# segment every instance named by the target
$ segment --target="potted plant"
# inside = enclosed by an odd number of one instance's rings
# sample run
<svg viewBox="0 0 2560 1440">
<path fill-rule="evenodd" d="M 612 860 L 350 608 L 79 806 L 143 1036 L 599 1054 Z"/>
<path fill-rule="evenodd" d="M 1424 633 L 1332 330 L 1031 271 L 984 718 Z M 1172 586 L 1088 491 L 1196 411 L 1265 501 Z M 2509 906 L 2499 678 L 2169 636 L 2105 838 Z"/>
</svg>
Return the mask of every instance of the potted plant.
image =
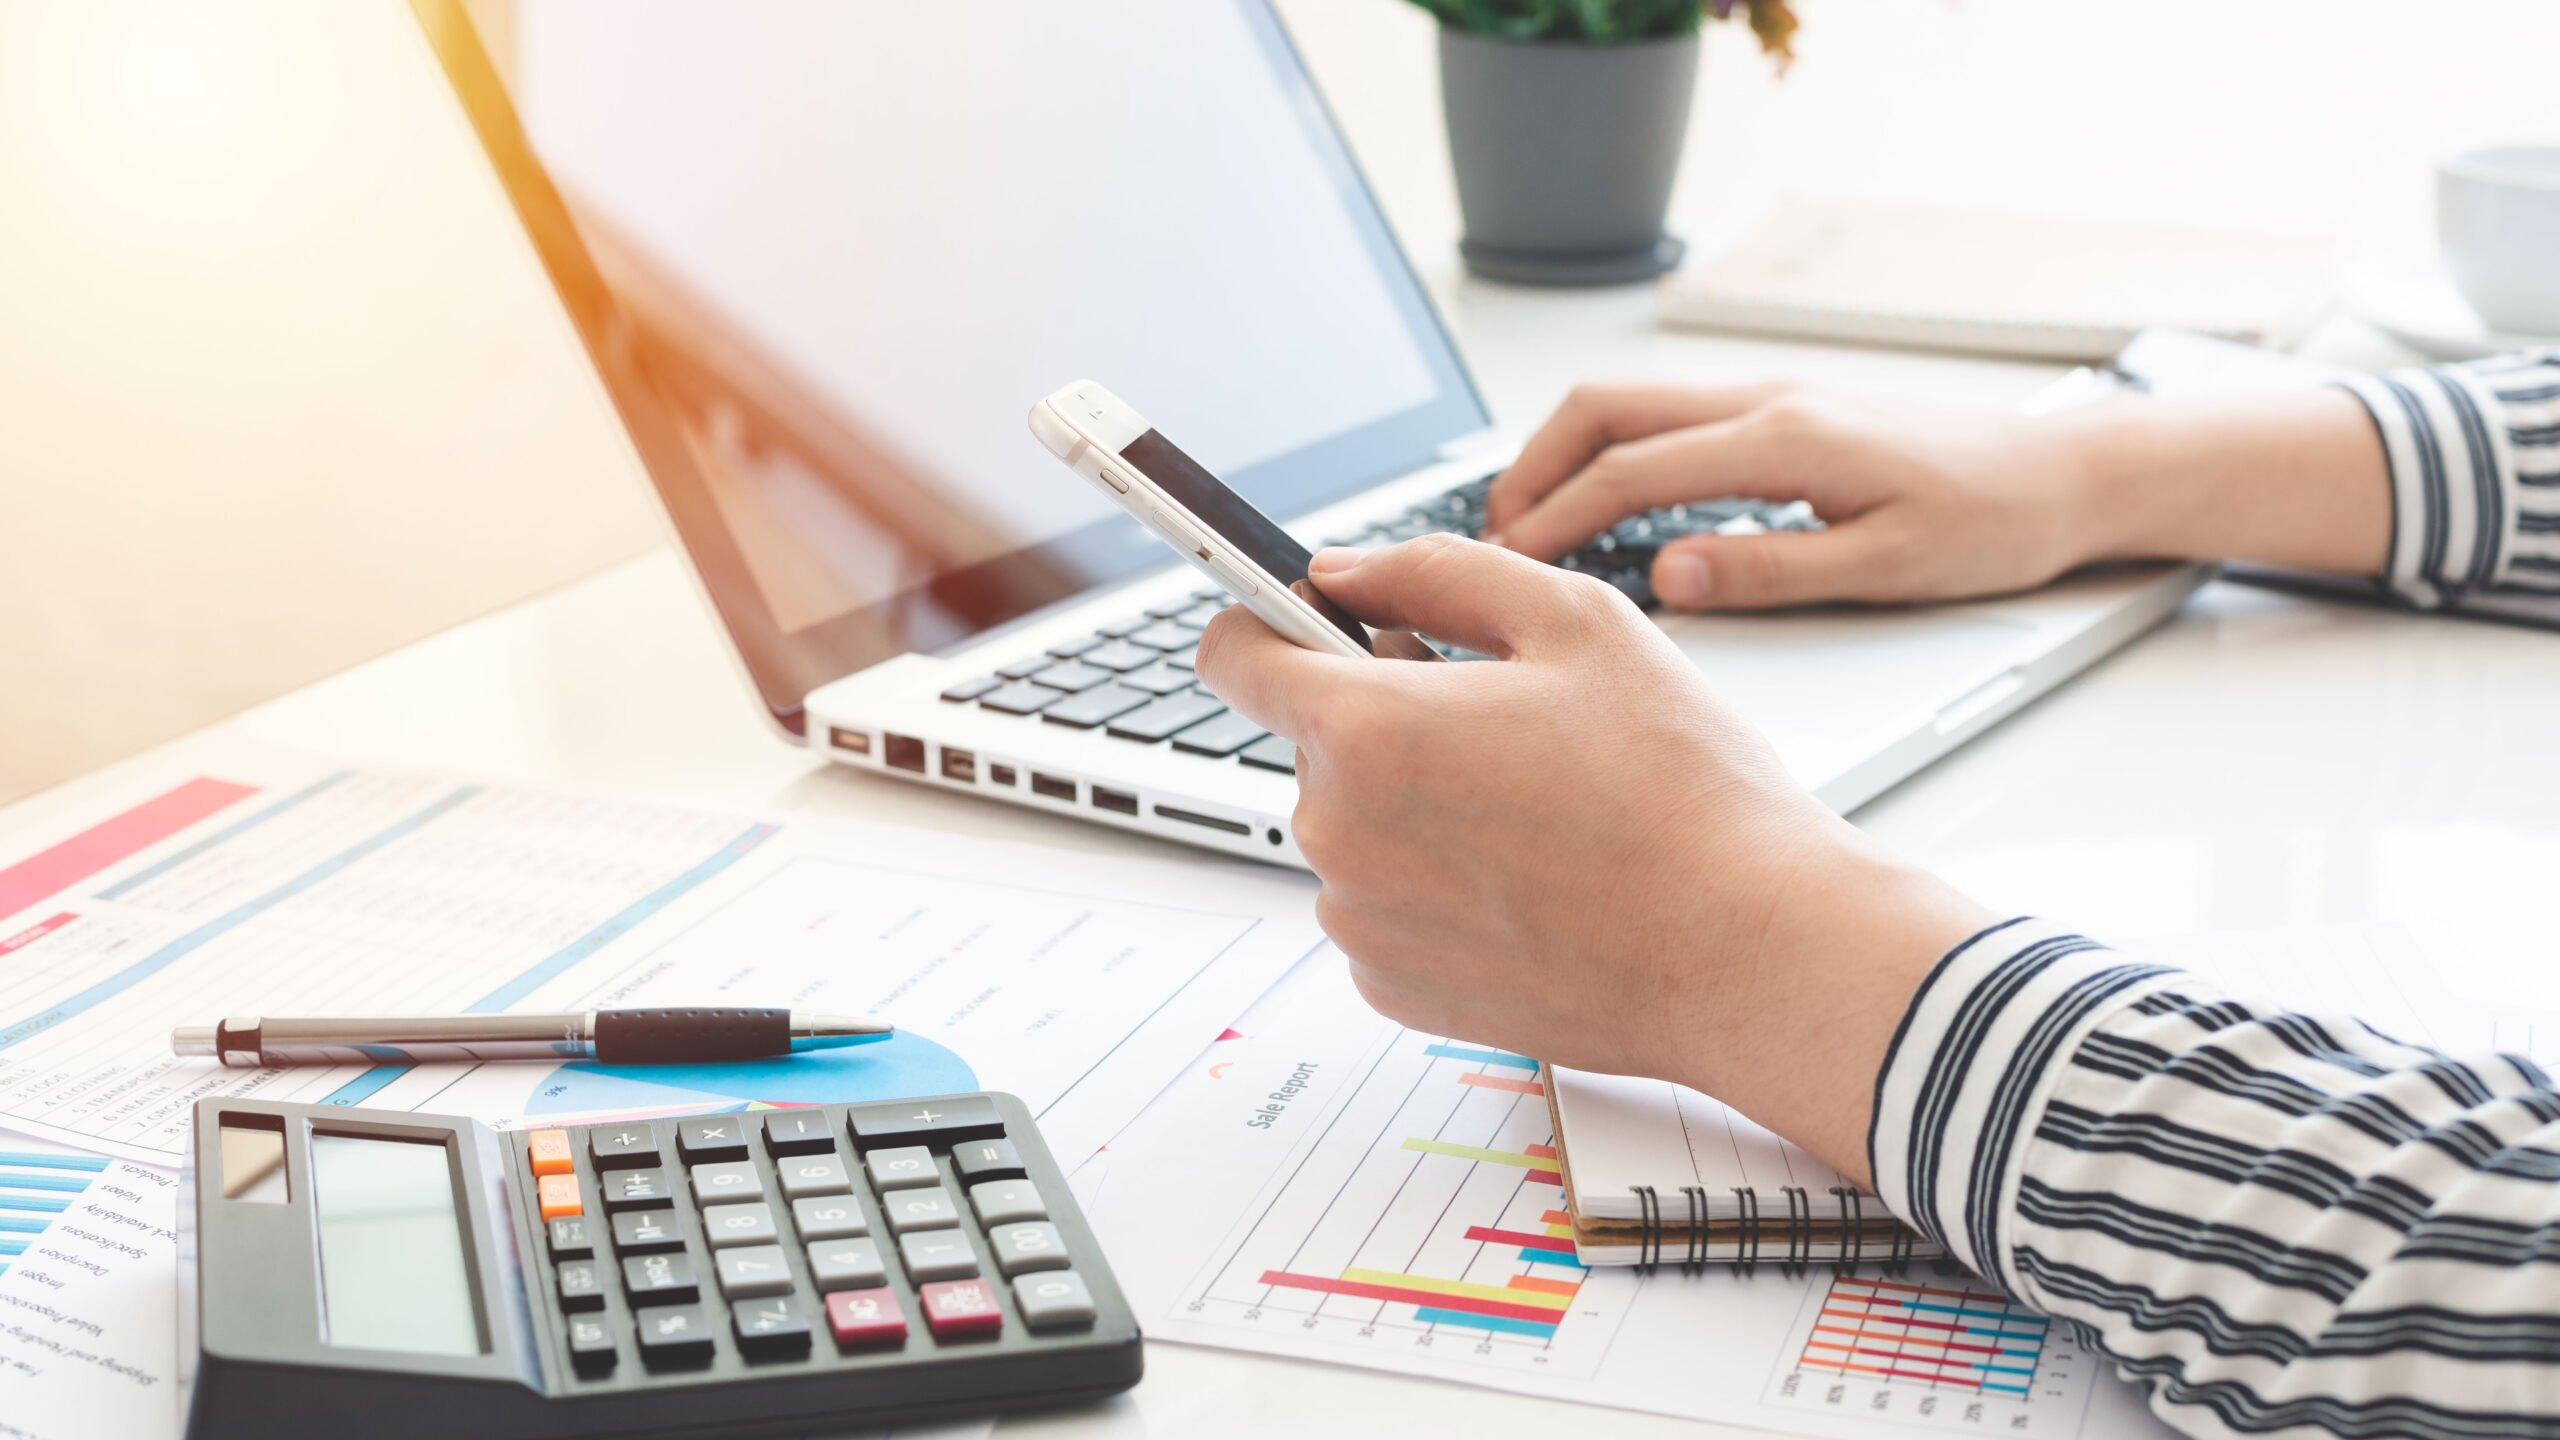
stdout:
<svg viewBox="0 0 2560 1440">
<path fill-rule="evenodd" d="M 1646 279 L 1677 265 L 1686 247 L 1662 229 L 1694 90 L 1700 24 L 1744 14 L 1766 53 L 1786 64 L 1796 23 L 1787 0 L 1411 0 L 1438 18 L 1444 111 L 1465 228 L 1461 252 L 1471 271 L 1489 278 L 1540 284 L 1607 284 Z"/>
</svg>

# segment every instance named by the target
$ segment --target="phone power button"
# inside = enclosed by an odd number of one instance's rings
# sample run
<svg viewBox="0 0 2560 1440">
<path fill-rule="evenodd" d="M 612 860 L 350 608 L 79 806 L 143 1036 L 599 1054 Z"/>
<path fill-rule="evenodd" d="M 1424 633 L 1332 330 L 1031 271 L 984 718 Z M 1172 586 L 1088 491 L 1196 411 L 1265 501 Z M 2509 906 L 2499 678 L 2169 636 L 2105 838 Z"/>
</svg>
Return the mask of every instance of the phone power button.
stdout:
<svg viewBox="0 0 2560 1440">
<path fill-rule="evenodd" d="M 1106 466 L 1099 466 L 1095 472 L 1095 477 L 1105 484 L 1116 493 L 1126 494 L 1130 488 L 1128 482 Z"/>
</svg>

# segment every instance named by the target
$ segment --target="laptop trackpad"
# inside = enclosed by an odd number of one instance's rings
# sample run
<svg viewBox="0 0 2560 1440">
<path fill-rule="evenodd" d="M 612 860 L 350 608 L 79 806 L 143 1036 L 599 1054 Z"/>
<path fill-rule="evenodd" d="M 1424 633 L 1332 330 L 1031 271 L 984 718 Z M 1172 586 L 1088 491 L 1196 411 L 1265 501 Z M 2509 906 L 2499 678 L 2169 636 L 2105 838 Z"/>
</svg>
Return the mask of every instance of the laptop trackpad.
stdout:
<svg viewBox="0 0 2560 1440">
<path fill-rule="evenodd" d="M 1657 620 L 1716 689 L 1786 751 L 1792 738 L 1839 742 L 1870 736 L 1881 726 L 1918 723 L 2021 657 L 2039 628 L 2025 619 L 1965 610 L 1926 609 L 1901 611 L 1826 611 L 1752 615 L 1662 615 Z"/>
</svg>

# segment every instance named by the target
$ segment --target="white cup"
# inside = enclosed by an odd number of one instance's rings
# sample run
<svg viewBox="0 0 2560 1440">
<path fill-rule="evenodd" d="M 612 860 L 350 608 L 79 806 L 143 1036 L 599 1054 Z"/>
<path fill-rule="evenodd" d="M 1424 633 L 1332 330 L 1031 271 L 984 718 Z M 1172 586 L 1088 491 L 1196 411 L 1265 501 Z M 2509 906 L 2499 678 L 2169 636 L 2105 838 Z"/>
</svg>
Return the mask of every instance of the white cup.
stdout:
<svg viewBox="0 0 2560 1440">
<path fill-rule="evenodd" d="M 2437 167 L 2437 220 L 2439 241 L 2452 282 L 2494 332 L 2537 337 L 2560 336 L 2560 143 L 2482 145 L 2459 150 L 2440 158 Z"/>
</svg>

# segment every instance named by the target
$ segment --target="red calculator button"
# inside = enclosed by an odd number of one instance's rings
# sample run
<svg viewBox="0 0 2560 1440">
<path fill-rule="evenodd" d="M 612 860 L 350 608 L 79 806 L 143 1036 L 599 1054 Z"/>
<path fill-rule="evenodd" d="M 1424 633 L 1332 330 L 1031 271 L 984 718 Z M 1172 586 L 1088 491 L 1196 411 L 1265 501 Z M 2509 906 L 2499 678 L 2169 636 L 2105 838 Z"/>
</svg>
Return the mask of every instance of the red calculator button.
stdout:
<svg viewBox="0 0 2560 1440">
<path fill-rule="evenodd" d="M 541 1216 L 545 1220 L 582 1215 L 583 1210 L 581 1193 L 577 1177 L 573 1174 L 545 1175 L 538 1180 L 538 1199 Z"/>
<path fill-rule="evenodd" d="M 573 1168 L 573 1152 L 567 1132 L 558 1128 L 531 1132 L 528 1138 L 528 1151 L 533 1173 L 538 1177 L 570 1174 Z"/>
<path fill-rule="evenodd" d="M 996 1293 L 984 1280 L 970 1279 L 924 1284 L 917 1289 L 930 1330 L 939 1339 L 996 1332 L 1002 1325 L 1002 1307 Z"/>
<path fill-rule="evenodd" d="M 826 1297 L 826 1315 L 834 1338 L 841 1347 L 903 1342 L 908 1326 L 894 1294 L 884 1289 L 872 1289 L 830 1292 Z"/>
</svg>

